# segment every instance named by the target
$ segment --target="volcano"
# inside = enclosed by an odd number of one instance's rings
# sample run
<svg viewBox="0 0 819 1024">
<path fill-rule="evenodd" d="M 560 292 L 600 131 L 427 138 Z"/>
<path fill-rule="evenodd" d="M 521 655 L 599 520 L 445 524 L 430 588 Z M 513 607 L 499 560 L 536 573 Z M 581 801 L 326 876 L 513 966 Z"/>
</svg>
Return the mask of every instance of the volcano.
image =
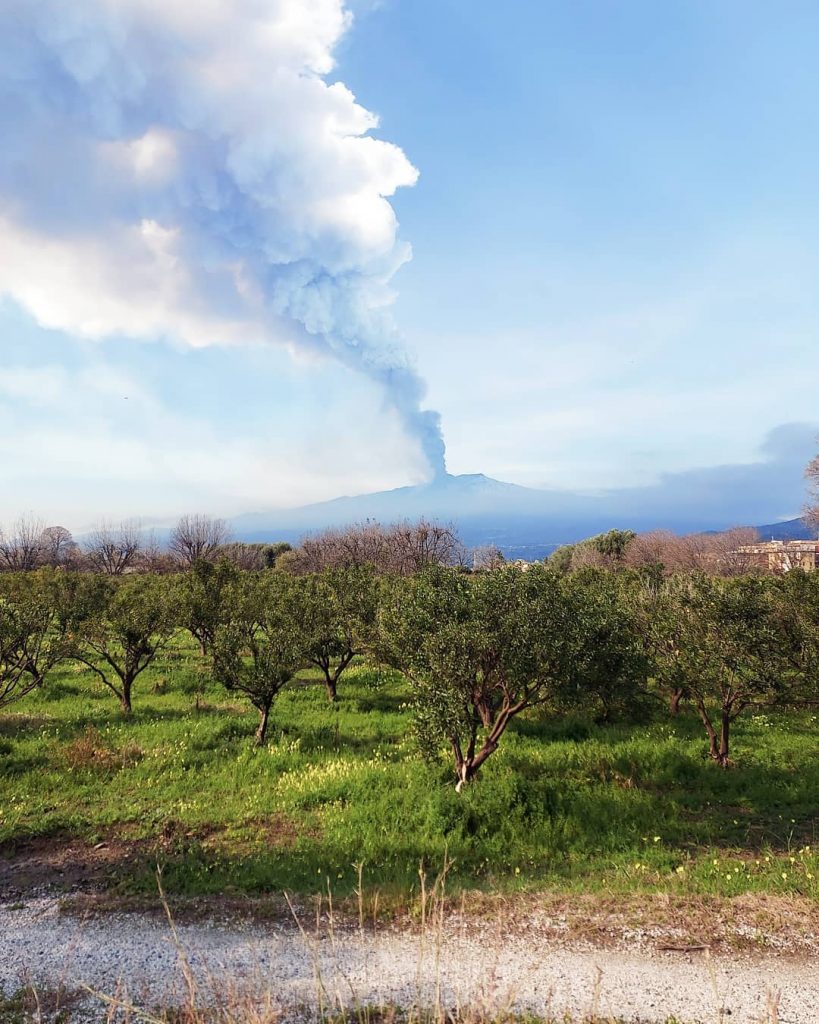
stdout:
<svg viewBox="0 0 819 1024">
<path fill-rule="evenodd" d="M 542 558 L 567 537 L 578 539 L 585 535 L 577 517 L 585 501 L 567 493 L 542 491 L 500 481 L 482 474 L 442 474 L 427 483 L 356 496 L 346 496 L 308 506 L 238 516 L 231 523 L 235 536 L 250 541 L 296 540 L 305 533 L 330 527 L 338 527 L 372 520 L 387 523 L 424 518 L 453 524 L 467 546 L 496 545 L 509 557 Z M 590 507 L 580 520 L 593 518 Z"/>
<path fill-rule="evenodd" d="M 534 489 L 500 481 L 482 474 L 441 475 L 424 484 L 354 496 L 347 496 L 300 507 L 241 515 L 230 521 L 235 538 L 248 541 L 297 541 L 306 533 L 374 520 L 384 524 L 423 517 L 454 525 L 466 546 L 495 545 L 509 558 L 540 559 L 557 547 L 614 528 L 643 531 L 662 527 L 680 533 L 722 529 L 740 524 L 731 510 L 737 506 L 737 487 L 726 493 L 697 477 L 680 474 L 678 486 L 656 485 L 652 487 L 621 489 L 591 496 L 568 491 Z M 762 522 L 771 517 L 771 488 L 763 501 L 749 487 L 745 523 Z"/>
</svg>

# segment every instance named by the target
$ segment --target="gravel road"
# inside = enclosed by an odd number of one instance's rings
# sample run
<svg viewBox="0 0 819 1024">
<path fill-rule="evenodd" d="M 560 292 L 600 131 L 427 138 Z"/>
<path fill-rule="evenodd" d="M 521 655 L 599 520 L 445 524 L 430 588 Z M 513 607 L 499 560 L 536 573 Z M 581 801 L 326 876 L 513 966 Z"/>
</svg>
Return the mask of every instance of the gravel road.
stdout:
<svg viewBox="0 0 819 1024">
<path fill-rule="evenodd" d="M 629 1021 L 659 1022 L 672 1015 L 684 1022 L 748 1024 L 771 1020 L 783 1024 L 819 1023 L 819 962 L 772 957 L 710 958 L 707 953 L 575 949 L 539 937 L 536 928 L 498 937 L 490 926 L 474 925 L 438 944 L 433 937 L 389 931 L 374 935 L 348 931 L 317 939 L 288 924 L 201 922 L 178 926 L 178 937 L 195 975 L 203 1003 L 232 991 L 268 991 L 284 1009 L 317 1004 L 317 994 L 323 985 L 326 1001 L 338 1007 L 387 1003 L 404 1005 L 433 1005 L 439 992 L 444 1005 L 485 1004 L 488 1008 L 583 1014 L 593 1010 Z M 142 1005 L 179 998 L 182 984 L 179 956 L 166 921 L 157 917 L 134 914 L 111 914 L 83 921 L 62 914 L 54 897 L 36 897 L 19 904 L 0 904 L 0 987 L 11 992 L 27 979 L 45 987 L 86 985 L 111 994 L 123 980 L 131 997 Z M 778 1017 L 769 1016 L 770 1007 L 778 1000 Z"/>
</svg>

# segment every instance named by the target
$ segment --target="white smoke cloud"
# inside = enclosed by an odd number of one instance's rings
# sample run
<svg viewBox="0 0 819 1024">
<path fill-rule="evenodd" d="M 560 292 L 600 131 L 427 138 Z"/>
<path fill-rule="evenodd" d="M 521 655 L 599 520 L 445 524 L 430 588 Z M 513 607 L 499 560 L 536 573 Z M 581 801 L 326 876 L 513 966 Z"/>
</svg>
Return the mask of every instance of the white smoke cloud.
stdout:
<svg viewBox="0 0 819 1024">
<path fill-rule="evenodd" d="M 0 0 L 0 122 L 5 126 L 0 156 L 0 290 L 26 307 L 44 325 L 85 337 L 164 337 L 192 345 L 272 342 L 335 358 L 382 384 L 408 430 L 419 440 L 434 472 L 443 470 L 443 447 L 437 414 L 421 408 L 425 387 L 402 353 L 390 312 L 390 279 L 410 252 L 398 239 L 396 218 L 389 199 L 398 188 L 414 184 L 418 173 L 399 148 L 368 134 L 378 123 L 342 83 L 327 81 L 335 47 L 352 20 L 343 0 L 21 0 Z"/>
<path fill-rule="evenodd" d="M 350 491 L 362 493 L 406 483 L 406 473 L 422 470 L 420 454 L 409 441 L 396 415 L 384 411 L 375 387 L 329 365 L 288 366 L 287 355 L 271 348 L 247 354 L 234 368 L 229 348 L 195 360 L 182 349 L 167 353 L 152 345 L 129 358 L 124 345 L 112 345 L 106 353 L 66 338 L 43 345 L 43 332 L 32 331 L 33 349 L 25 357 L 18 338 L 0 372 L 0 458 L 3 486 L 0 490 L 0 524 L 10 522 L 28 508 L 80 532 L 100 517 L 100 508 L 113 519 L 133 517 L 136 495 L 140 511 L 171 521 L 190 507 L 209 508 L 214 514 L 230 516 L 251 509 L 310 503 Z M 275 408 L 287 403 L 284 378 L 301 382 L 298 405 L 283 416 L 263 416 L 258 397 L 269 391 Z M 226 393 L 242 395 L 242 406 L 230 410 L 230 429 L 213 413 L 223 381 Z M 236 385 L 250 366 L 256 380 L 237 392 Z M 171 379 L 157 387 L 157 378 L 165 374 Z M 194 393 L 203 400 L 198 404 L 189 402 Z M 344 387 L 331 385 L 340 376 Z"/>
</svg>

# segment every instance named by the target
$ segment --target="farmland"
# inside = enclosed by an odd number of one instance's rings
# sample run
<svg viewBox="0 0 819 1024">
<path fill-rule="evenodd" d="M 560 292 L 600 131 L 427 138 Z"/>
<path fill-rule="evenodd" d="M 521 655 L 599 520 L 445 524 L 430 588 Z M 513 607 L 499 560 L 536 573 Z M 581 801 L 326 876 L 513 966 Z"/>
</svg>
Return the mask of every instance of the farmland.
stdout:
<svg viewBox="0 0 819 1024">
<path fill-rule="evenodd" d="M 328 879 L 339 898 L 355 891 L 360 863 L 367 888 L 388 903 L 406 901 L 417 888 L 419 865 L 434 875 L 447 859 L 450 889 L 512 892 L 539 890 L 732 896 L 747 892 L 819 896 L 815 811 L 819 764 L 816 756 L 817 716 L 813 711 L 765 711 L 738 720 L 734 733 L 734 768 L 722 771 L 705 756 L 701 723 L 689 713 L 633 724 L 598 725 L 577 714 L 557 717 L 537 708 L 518 718 L 475 784 L 456 794 L 447 764 L 424 761 L 413 742 L 409 708 L 412 688 L 399 672 L 359 662 L 348 669 L 337 703 L 329 703 L 317 672 L 303 672 L 279 696 L 265 746 L 252 745 L 257 714 L 202 673 L 199 652 L 180 636 L 140 678 L 134 714 L 126 718 L 90 670 L 67 662 L 55 669 L 47 686 L 26 696 L 0 719 L 0 841 L 6 856 L 78 843 L 87 854 L 91 879 L 120 894 L 154 893 L 156 864 L 162 864 L 167 891 L 184 896 L 326 891 Z M 77 878 L 76 856 L 66 876 Z"/>
</svg>

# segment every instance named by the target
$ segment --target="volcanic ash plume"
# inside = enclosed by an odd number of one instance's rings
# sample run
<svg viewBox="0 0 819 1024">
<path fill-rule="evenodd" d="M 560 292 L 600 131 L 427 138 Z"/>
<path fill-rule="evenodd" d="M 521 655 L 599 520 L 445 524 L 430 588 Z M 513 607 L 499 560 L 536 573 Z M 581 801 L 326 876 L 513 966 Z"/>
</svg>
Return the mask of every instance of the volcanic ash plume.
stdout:
<svg viewBox="0 0 819 1024">
<path fill-rule="evenodd" d="M 330 357 L 378 382 L 437 474 L 444 471 L 444 450 L 437 413 L 421 409 L 424 384 L 403 357 L 390 311 L 390 278 L 411 253 L 397 238 L 397 222 L 388 198 L 418 176 L 400 148 L 366 134 L 378 123 L 342 83 L 328 83 L 334 48 L 352 21 L 341 0 L 29 0 L 0 0 L 0 119 L 5 129 L 0 155 L 0 290 L 28 309 L 41 324 L 86 337 L 164 337 L 196 346 L 272 342 Z"/>
</svg>

